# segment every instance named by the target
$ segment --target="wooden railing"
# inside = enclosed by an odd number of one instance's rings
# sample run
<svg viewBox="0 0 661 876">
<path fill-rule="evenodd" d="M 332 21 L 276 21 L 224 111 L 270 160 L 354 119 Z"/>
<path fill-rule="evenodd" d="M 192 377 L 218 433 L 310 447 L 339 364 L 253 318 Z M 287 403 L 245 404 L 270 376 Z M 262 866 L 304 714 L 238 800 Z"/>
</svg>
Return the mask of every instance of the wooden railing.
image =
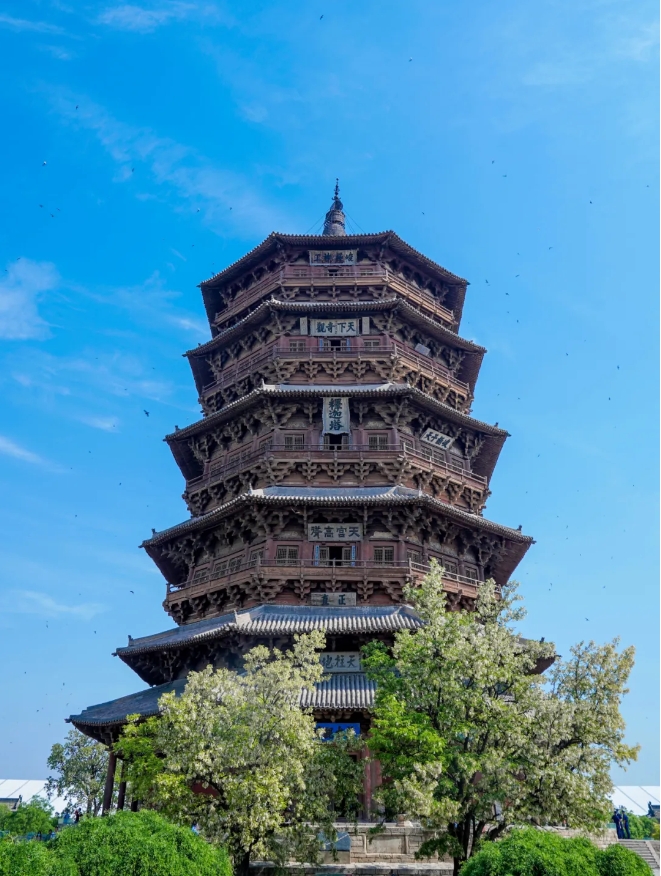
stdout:
<svg viewBox="0 0 661 876">
<path fill-rule="evenodd" d="M 430 565 L 409 560 L 402 561 L 378 562 L 372 559 L 368 560 L 342 561 L 289 560 L 279 563 L 257 559 L 253 561 L 245 561 L 219 573 L 209 573 L 180 584 L 167 584 L 167 594 L 176 593 L 205 585 L 213 581 L 221 581 L 228 584 L 252 574 L 260 574 L 266 577 L 288 577 L 301 574 L 302 570 L 307 570 L 304 574 L 323 579 L 336 576 L 349 580 L 362 578 L 365 571 L 383 574 L 388 577 L 415 576 L 423 576 L 430 571 Z M 455 587 L 465 587 L 476 588 L 480 582 L 475 579 L 449 572 L 443 571 L 443 581 L 450 583 Z"/>
<path fill-rule="evenodd" d="M 288 286 L 314 285 L 325 286 L 349 286 L 372 285 L 375 281 L 389 284 L 393 290 L 401 293 L 442 320 L 451 327 L 456 323 L 453 312 L 439 303 L 430 293 L 424 291 L 384 266 L 376 265 L 339 266 L 335 268 L 328 266 L 285 265 L 279 270 L 268 274 L 248 289 L 238 293 L 227 308 L 215 314 L 214 323 L 219 326 L 261 299 L 264 293 Z"/>
<path fill-rule="evenodd" d="M 222 388 L 248 376 L 265 363 L 279 358 L 300 361 L 326 361 L 359 360 L 386 355 L 399 358 L 414 365 L 424 371 L 433 379 L 441 379 L 451 384 L 469 395 L 470 391 L 469 384 L 456 378 L 450 369 L 430 356 L 422 355 L 401 342 L 388 337 L 380 337 L 378 347 L 365 347 L 363 344 L 365 336 L 358 335 L 351 338 L 351 346 L 346 349 L 315 349 L 311 346 L 299 351 L 291 349 L 290 341 L 279 339 L 258 352 L 237 360 L 235 364 L 226 366 L 219 378 L 203 387 L 203 393 Z M 308 342 L 317 339 L 309 336 L 294 336 L 293 341 L 304 340 Z"/>
<path fill-rule="evenodd" d="M 332 459 L 345 462 L 380 459 L 387 455 L 415 459 L 435 466 L 449 473 L 457 475 L 467 482 L 474 482 L 483 488 L 487 486 L 487 478 L 474 473 L 465 467 L 448 463 L 433 457 L 431 449 L 428 453 L 418 449 L 392 444 L 384 448 L 372 448 L 367 444 L 358 444 L 351 447 L 339 449 L 331 448 L 326 449 L 317 445 L 305 444 L 295 448 L 289 447 L 282 443 L 275 443 L 266 448 L 250 449 L 240 453 L 229 460 L 224 460 L 210 466 L 208 472 L 187 482 L 187 489 L 192 489 L 221 477 L 225 478 L 253 464 L 261 459 L 272 457 L 285 460 L 293 459 L 314 462 L 327 462 Z"/>
</svg>

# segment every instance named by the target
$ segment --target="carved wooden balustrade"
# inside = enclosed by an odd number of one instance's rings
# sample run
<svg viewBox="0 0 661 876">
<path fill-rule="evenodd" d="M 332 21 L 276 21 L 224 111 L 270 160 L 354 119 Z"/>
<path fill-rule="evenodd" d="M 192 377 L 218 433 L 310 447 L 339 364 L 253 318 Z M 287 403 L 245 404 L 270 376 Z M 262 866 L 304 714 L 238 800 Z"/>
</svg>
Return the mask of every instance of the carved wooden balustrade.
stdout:
<svg viewBox="0 0 661 876">
<path fill-rule="evenodd" d="M 320 294 L 327 293 L 333 301 L 346 292 L 357 298 L 361 290 L 379 283 L 402 295 L 451 330 L 455 330 L 456 322 L 453 312 L 439 303 L 434 296 L 411 283 L 385 266 L 377 265 L 362 265 L 337 267 L 294 265 L 285 265 L 278 271 L 271 272 L 235 297 L 227 308 L 215 314 L 214 325 L 219 327 L 234 319 L 241 313 L 262 299 L 267 292 L 279 290 L 278 294 L 287 300 L 301 295 L 313 300 Z"/>
<path fill-rule="evenodd" d="M 358 336 L 351 347 L 346 349 L 292 349 L 291 341 L 278 340 L 261 350 L 219 370 L 217 378 L 203 388 L 201 402 L 206 413 L 212 413 L 265 383 L 287 383 L 297 374 L 296 383 L 311 384 L 325 380 L 342 383 L 343 376 L 349 384 L 359 382 L 368 374 L 374 374 L 373 380 L 407 383 L 463 412 L 467 412 L 473 400 L 473 396 L 467 383 L 458 379 L 448 367 L 429 356 L 423 355 L 397 340 L 380 336 L 378 348 L 364 346 L 365 336 Z"/>
<path fill-rule="evenodd" d="M 374 603 L 371 597 L 379 591 L 386 602 L 401 602 L 405 585 L 418 582 L 429 572 L 429 565 L 411 561 L 377 562 L 373 560 L 348 561 L 344 563 L 330 561 L 325 564 L 310 560 L 287 561 L 282 563 L 265 562 L 258 560 L 238 564 L 215 577 L 202 575 L 192 582 L 178 586 L 168 584 L 164 607 L 180 623 L 211 617 L 232 608 L 273 601 L 284 592 L 290 594 L 294 602 L 307 598 L 311 592 L 356 591 L 358 604 Z M 444 571 L 443 584 L 451 608 L 468 607 L 476 599 L 479 580 Z"/>
</svg>

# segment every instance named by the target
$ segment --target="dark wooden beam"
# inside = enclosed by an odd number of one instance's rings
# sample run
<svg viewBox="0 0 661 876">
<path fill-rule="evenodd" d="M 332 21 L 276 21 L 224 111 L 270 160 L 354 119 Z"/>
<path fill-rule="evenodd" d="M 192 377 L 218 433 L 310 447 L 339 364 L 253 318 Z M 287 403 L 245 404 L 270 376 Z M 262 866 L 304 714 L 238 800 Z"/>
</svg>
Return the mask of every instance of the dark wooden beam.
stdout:
<svg viewBox="0 0 661 876">
<path fill-rule="evenodd" d="M 109 754 L 108 767 L 105 784 L 102 811 L 104 816 L 109 814 L 111 809 L 114 786 L 114 782 L 117 760 L 117 756 L 113 750 L 109 750 Z"/>
</svg>

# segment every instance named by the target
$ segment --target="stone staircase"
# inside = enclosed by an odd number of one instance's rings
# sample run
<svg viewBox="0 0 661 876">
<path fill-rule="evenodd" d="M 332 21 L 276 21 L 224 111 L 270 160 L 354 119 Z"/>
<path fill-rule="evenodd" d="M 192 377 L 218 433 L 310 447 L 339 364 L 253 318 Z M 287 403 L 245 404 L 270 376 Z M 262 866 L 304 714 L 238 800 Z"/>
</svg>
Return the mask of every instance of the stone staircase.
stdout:
<svg viewBox="0 0 661 876">
<path fill-rule="evenodd" d="M 659 874 L 660 870 L 660 864 L 659 841 L 649 840 L 619 839 L 618 842 L 635 853 L 647 863 L 655 874 Z"/>
</svg>

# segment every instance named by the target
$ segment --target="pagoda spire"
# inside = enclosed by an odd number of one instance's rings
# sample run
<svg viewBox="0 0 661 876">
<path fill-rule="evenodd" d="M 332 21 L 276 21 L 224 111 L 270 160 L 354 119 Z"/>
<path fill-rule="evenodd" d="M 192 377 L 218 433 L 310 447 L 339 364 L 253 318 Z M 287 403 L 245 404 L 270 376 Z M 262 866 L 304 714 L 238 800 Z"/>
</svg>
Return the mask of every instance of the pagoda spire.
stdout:
<svg viewBox="0 0 661 876">
<path fill-rule="evenodd" d="M 346 236 L 345 223 L 345 215 L 343 211 L 343 205 L 339 196 L 339 179 L 336 179 L 333 201 L 330 210 L 326 213 L 322 235 L 325 236 Z"/>
</svg>

